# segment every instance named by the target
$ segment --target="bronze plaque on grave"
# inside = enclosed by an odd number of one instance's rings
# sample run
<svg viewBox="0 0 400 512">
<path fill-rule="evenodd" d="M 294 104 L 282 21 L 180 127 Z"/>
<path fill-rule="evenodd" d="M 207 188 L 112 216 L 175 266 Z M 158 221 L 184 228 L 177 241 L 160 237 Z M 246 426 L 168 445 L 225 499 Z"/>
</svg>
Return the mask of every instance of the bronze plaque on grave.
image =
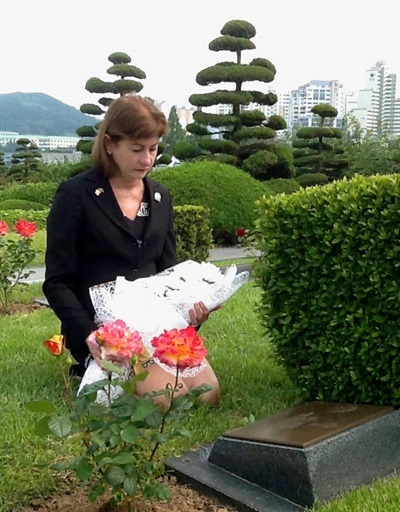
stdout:
<svg viewBox="0 0 400 512">
<path fill-rule="evenodd" d="M 305 448 L 366 422 L 393 411 L 392 407 L 370 405 L 344 404 L 333 402 L 314 401 L 294 407 L 278 414 L 239 428 L 224 433 L 224 437 L 274 444 Z"/>
</svg>

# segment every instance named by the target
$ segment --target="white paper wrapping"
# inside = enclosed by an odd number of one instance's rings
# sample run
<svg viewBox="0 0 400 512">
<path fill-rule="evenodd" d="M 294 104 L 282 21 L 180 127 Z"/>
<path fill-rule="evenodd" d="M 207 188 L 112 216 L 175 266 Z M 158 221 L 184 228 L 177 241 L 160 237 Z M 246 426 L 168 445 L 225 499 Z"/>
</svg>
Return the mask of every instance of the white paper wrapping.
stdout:
<svg viewBox="0 0 400 512">
<path fill-rule="evenodd" d="M 165 330 L 186 328 L 190 322 L 189 311 L 195 303 L 202 301 L 210 311 L 222 304 L 249 280 L 250 273 L 245 271 L 238 274 L 236 265 L 232 265 L 223 271 L 211 263 L 200 263 L 188 260 L 151 277 L 128 281 L 123 277 L 117 277 L 116 282 L 103 283 L 90 288 L 89 292 L 95 311 L 95 321 L 98 326 L 110 320 L 121 319 L 132 329 L 138 331 L 142 337 L 143 344 L 150 354 L 155 353 L 150 341 Z M 107 377 L 106 373 L 93 361 L 89 366 L 81 382 L 78 394 L 85 385 Z M 205 368 L 204 363 L 198 367 L 185 369 L 181 373 L 182 377 L 194 376 Z M 175 374 L 176 370 L 156 360 L 157 363 L 170 373 Z M 113 392 L 114 398 L 122 392 L 121 388 L 114 387 Z"/>
</svg>

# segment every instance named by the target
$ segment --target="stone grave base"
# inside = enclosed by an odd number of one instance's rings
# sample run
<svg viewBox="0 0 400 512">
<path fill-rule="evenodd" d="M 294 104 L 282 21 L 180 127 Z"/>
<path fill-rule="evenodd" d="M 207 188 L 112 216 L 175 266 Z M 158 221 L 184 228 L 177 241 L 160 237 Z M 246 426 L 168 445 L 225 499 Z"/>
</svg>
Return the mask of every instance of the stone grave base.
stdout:
<svg viewBox="0 0 400 512">
<path fill-rule="evenodd" d="M 180 457 L 167 459 L 166 468 L 176 474 L 180 481 L 191 484 L 217 497 L 224 503 L 233 505 L 239 510 L 247 512 L 295 512 L 333 498 L 344 492 L 372 482 L 375 478 L 390 476 L 400 468 L 400 412 L 390 407 L 326 402 L 310 402 L 256 422 L 227 432 L 218 438 L 215 442 L 196 451 L 186 453 Z"/>
</svg>

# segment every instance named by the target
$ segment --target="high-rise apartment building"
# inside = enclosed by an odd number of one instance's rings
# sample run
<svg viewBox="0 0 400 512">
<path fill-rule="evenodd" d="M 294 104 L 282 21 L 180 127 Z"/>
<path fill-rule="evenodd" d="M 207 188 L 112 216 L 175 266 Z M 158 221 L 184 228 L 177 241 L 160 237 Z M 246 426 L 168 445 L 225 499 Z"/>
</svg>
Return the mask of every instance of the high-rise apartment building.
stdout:
<svg viewBox="0 0 400 512">
<path fill-rule="evenodd" d="M 314 106 L 320 104 L 330 104 L 338 110 L 338 115 L 333 121 L 334 126 L 340 124 L 345 114 L 345 95 L 343 89 L 343 85 L 337 80 L 326 81 L 322 80 L 313 80 L 308 83 L 301 86 L 296 89 L 291 91 L 289 102 L 288 117 L 287 121 L 289 126 L 298 125 L 312 126 L 315 121 L 315 117 L 311 111 Z"/>
<path fill-rule="evenodd" d="M 384 61 L 378 61 L 374 66 L 366 70 L 365 75 L 365 88 L 359 91 L 358 106 L 347 111 L 360 123 L 361 128 L 371 134 L 376 135 L 384 134 L 391 135 L 400 135 L 400 99 L 396 99 L 396 74 L 389 73 Z"/>
</svg>

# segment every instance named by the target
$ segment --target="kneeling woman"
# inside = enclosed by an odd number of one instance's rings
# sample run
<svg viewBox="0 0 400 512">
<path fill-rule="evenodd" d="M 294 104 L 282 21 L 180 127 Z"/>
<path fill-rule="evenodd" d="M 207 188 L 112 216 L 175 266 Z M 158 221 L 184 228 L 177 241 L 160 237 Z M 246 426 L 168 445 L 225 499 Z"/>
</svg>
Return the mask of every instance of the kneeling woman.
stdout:
<svg viewBox="0 0 400 512">
<path fill-rule="evenodd" d="M 89 287 L 115 280 L 118 275 L 130 280 L 151 276 L 176 264 L 176 243 L 174 230 L 172 201 L 168 190 L 148 177 L 156 158 L 160 139 L 167 131 L 167 122 L 163 113 L 150 102 L 141 97 L 127 95 L 112 101 L 100 125 L 92 151 L 94 167 L 61 183 L 55 195 L 47 221 L 46 271 L 43 291 L 51 307 L 60 320 L 67 347 L 78 363 L 72 370 L 82 377 L 92 357 L 100 363 L 99 354 L 87 340 L 96 329 L 95 314 L 89 293 Z M 213 385 L 213 389 L 201 397 L 207 402 L 215 405 L 219 399 L 219 382 L 209 363 L 198 375 L 181 380 L 181 393 L 204 383 Z M 174 376 L 155 363 L 147 367 L 149 375 L 138 387 L 139 393 L 162 389 L 168 384 L 174 384 Z M 192 325 L 199 326 L 208 318 L 209 312 L 202 302 L 193 305 L 190 315 Z"/>
</svg>

